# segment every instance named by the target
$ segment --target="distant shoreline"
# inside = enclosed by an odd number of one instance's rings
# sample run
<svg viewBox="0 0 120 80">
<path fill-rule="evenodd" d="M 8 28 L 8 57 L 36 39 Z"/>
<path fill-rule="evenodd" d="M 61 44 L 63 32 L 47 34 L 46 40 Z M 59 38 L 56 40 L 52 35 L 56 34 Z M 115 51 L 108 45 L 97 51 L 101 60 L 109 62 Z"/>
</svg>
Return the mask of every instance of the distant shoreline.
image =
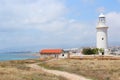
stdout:
<svg viewBox="0 0 120 80">
<path fill-rule="evenodd" d="M 22 53 L 16 54 L 18 53 L 14 54 L 16 53 L 8 53 L 10 54 L 6 53 L 7 54 L 3 53 L 0 53 L 0 62 L 7 61 L 20 60 L 34 59 L 39 58 L 40 57 L 39 53 Z"/>
</svg>

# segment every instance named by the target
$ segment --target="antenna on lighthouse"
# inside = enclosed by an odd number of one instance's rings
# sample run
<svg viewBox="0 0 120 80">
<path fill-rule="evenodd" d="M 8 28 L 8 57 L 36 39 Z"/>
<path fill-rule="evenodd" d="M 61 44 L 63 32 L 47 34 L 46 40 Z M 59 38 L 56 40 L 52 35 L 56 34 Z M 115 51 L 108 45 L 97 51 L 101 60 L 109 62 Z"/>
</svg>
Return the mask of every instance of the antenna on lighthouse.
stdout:
<svg viewBox="0 0 120 80">
<path fill-rule="evenodd" d="M 101 7 L 97 9 L 97 12 L 100 13 L 104 13 L 105 12 L 105 8 L 103 7 Z"/>
</svg>

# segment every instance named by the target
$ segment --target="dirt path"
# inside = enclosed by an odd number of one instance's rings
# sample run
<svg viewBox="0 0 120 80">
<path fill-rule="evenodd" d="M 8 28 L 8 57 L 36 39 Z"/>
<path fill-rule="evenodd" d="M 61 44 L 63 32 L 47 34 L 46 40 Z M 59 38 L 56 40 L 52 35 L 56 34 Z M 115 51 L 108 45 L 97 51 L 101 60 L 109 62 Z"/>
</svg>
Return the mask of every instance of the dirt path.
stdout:
<svg viewBox="0 0 120 80">
<path fill-rule="evenodd" d="M 28 65 L 28 66 L 36 70 L 42 70 L 48 73 L 54 74 L 55 75 L 64 77 L 68 79 L 69 80 L 90 80 L 92 79 L 88 79 L 82 76 L 81 76 L 74 74 L 63 71 L 53 70 L 49 70 L 39 66 L 36 64 L 32 64 Z"/>
</svg>

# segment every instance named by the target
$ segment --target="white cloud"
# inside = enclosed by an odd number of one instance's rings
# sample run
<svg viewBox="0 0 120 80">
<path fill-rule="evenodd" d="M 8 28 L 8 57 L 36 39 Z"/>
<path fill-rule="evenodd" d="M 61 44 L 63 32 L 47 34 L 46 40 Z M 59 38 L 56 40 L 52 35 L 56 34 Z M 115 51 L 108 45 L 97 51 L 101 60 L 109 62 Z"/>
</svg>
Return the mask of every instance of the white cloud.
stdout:
<svg viewBox="0 0 120 80">
<path fill-rule="evenodd" d="M 44 28 L 48 29 L 49 28 L 48 23 L 52 26 L 53 23 L 53 26 L 57 23 L 59 22 L 55 22 L 56 20 L 60 18 L 65 14 L 66 10 L 66 8 L 63 3 L 58 0 L 20 0 L 22 1 L 16 0 L 18 1 L 14 0 L 10 0 L 12 1 L 6 0 L 1 0 L 1 4 L 0 13 L 1 18 L 0 23 L 1 23 L 0 25 L 6 27 L 23 28 L 26 27 L 28 27 L 24 25 L 35 24 L 39 24 L 39 26 L 40 27 L 41 27 L 40 25 L 42 24 L 46 24 L 47 27 Z M 37 26 L 33 25 L 35 26 L 32 27 L 34 28 L 39 27 Z M 19 25 L 23 25 L 21 26 L 19 27 Z M 1 5 L 3 4 L 4 2 L 4 5 Z M 33 3 L 30 3 L 31 2 Z M 13 26 L 10 26 L 11 25 Z M 57 26 L 56 27 L 57 29 Z"/>
<path fill-rule="evenodd" d="M 120 21 L 119 23 L 120 19 L 120 13 L 118 12 L 111 12 L 107 14 L 106 13 L 107 20 L 107 24 L 108 24 L 110 29 L 112 33 L 116 33 L 120 34 L 119 29 L 120 31 Z"/>
<path fill-rule="evenodd" d="M 62 0 L 0 0 L 3 2 L 0 2 L 1 3 L 0 12 L 0 31 L 3 29 L 8 31 L 8 33 L 0 34 L 0 36 L 3 36 L 1 41 L 0 42 L 2 46 L 8 46 L 9 44 L 9 47 L 13 46 L 13 47 L 17 46 L 28 45 L 67 45 L 72 44 L 69 46 L 75 45 L 79 45 L 80 46 L 86 43 L 87 44 L 91 43 L 96 38 L 93 38 L 95 32 L 93 31 L 95 27 L 90 23 L 90 24 L 86 22 L 85 23 L 81 23 L 79 20 L 73 19 L 69 19 L 65 18 L 65 16 L 67 9 L 63 2 L 60 1 Z M 2 5 L 3 4 L 5 5 Z"/>
<path fill-rule="evenodd" d="M 107 14 L 106 13 L 107 20 L 107 24 L 109 27 L 109 37 L 111 41 L 118 42 L 120 41 L 120 37 L 117 35 L 120 35 L 120 12 L 111 12 Z"/>
<path fill-rule="evenodd" d="M 55 20 L 41 24 L 38 24 L 37 29 L 41 30 L 42 31 L 51 32 L 55 32 L 63 30 L 66 26 L 65 27 L 66 23 L 65 20 L 61 20 L 57 19 L 59 20 Z"/>
</svg>

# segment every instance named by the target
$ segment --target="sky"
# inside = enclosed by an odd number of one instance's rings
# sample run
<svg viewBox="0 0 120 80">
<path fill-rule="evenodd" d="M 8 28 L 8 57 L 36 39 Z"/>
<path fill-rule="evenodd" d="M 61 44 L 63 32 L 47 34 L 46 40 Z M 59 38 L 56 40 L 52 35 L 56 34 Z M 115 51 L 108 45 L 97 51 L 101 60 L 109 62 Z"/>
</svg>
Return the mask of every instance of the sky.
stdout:
<svg viewBox="0 0 120 80">
<path fill-rule="evenodd" d="M 106 17 L 107 25 L 109 27 L 108 32 L 108 40 L 109 46 L 120 46 L 120 17 L 120 0 L 0 0 L 0 51 L 39 51 L 40 49 L 47 48 L 71 48 L 88 47 L 92 47 L 96 46 L 96 26 L 98 22 L 98 17 L 100 13 L 101 10 L 104 9 L 104 13 Z"/>
</svg>

